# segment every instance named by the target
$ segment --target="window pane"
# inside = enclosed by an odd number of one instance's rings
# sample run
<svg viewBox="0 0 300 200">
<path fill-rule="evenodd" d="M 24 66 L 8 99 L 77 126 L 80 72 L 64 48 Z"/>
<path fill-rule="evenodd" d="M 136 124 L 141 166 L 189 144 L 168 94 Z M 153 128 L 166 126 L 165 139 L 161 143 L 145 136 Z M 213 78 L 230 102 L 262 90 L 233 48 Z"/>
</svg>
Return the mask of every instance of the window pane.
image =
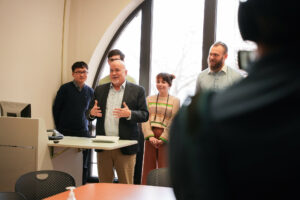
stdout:
<svg viewBox="0 0 300 200">
<path fill-rule="evenodd" d="M 155 78 L 158 73 L 163 72 L 174 74 L 176 77 L 173 82 L 170 93 L 181 99 L 181 104 L 188 95 L 193 95 L 195 91 L 195 86 L 197 75 L 201 72 L 202 64 L 202 49 L 204 4 L 204 0 L 191 0 L 187 1 L 181 0 L 153 0 L 153 27 L 152 46 L 151 77 L 151 85 L 150 94 L 152 95 L 157 93 Z"/>
<path fill-rule="evenodd" d="M 231 0 L 223 1 L 219 0 L 218 2 L 217 13 L 217 23 L 216 40 L 219 41 L 225 42 L 228 46 L 229 50 L 228 51 L 228 57 L 226 61 L 226 64 L 234 68 L 238 69 L 237 52 L 240 50 L 254 50 L 256 49 L 256 45 L 254 43 L 250 42 L 246 42 L 242 40 L 239 30 L 237 16 L 239 1 L 240 0 Z"/>
<path fill-rule="evenodd" d="M 122 51 L 125 55 L 125 61 L 126 67 L 128 71 L 128 75 L 134 78 L 137 84 L 139 82 L 139 78 L 140 58 L 140 51 L 141 19 L 141 11 L 139 11 L 135 17 L 132 20 L 124 29 L 121 33 L 118 39 L 117 39 L 112 47 L 112 49 L 118 49 Z M 104 70 L 100 77 L 101 78 L 105 77 L 105 76 L 109 75 L 109 67 L 106 61 L 104 65 Z"/>
</svg>

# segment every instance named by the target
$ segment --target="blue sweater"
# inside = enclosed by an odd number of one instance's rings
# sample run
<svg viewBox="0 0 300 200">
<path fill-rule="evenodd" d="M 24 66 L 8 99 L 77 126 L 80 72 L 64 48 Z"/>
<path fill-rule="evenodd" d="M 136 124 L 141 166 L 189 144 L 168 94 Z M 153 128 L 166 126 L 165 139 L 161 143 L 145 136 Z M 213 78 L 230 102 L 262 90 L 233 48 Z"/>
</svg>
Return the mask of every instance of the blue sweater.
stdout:
<svg viewBox="0 0 300 200">
<path fill-rule="evenodd" d="M 93 97 L 93 93 L 94 93 L 93 89 L 86 85 L 85 84 L 81 91 L 78 90 L 73 82 L 73 81 L 67 83 L 62 85 L 58 91 L 54 102 L 52 111 L 53 111 L 54 120 L 56 128 L 60 132 L 65 135 L 72 136 L 85 136 L 88 131 L 88 120 L 86 119 L 85 112 L 87 111 L 90 102 Z"/>
</svg>

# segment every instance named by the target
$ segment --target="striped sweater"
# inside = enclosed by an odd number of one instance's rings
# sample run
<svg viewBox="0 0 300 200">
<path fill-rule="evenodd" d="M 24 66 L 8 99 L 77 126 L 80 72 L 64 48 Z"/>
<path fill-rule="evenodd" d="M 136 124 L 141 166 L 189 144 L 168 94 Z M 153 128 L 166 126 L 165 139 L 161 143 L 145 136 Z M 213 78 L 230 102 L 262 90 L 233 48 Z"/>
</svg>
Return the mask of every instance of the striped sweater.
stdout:
<svg viewBox="0 0 300 200">
<path fill-rule="evenodd" d="M 164 131 L 159 139 L 163 140 L 165 142 L 169 141 L 168 140 L 169 128 L 172 120 L 175 115 L 179 109 L 180 105 L 180 100 L 176 97 L 170 95 L 168 100 L 168 97 L 159 97 L 157 100 L 157 95 L 155 95 L 147 97 L 147 104 L 149 112 L 149 119 L 146 123 L 142 123 L 142 128 L 144 136 L 146 140 L 153 136 L 152 127 L 157 127 L 164 128 Z"/>
</svg>

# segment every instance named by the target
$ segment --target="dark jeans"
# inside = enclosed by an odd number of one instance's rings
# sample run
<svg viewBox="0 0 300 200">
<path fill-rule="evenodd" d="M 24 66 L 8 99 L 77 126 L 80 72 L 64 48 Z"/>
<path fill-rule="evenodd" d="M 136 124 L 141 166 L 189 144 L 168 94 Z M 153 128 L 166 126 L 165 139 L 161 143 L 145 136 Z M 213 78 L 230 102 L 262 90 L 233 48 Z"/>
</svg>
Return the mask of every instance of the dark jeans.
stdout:
<svg viewBox="0 0 300 200">
<path fill-rule="evenodd" d="M 143 164 L 144 148 L 144 136 L 141 129 L 141 126 L 139 126 L 139 136 L 138 140 L 139 150 L 137 153 L 136 158 L 136 162 L 134 176 L 134 184 L 141 184 L 142 168 Z"/>
<path fill-rule="evenodd" d="M 89 176 L 89 163 L 91 163 L 90 158 L 91 160 L 91 151 L 90 149 L 86 149 L 82 151 L 83 155 L 83 168 L 82 181 L 82 185 L 86 184 Z"/>
</svg>

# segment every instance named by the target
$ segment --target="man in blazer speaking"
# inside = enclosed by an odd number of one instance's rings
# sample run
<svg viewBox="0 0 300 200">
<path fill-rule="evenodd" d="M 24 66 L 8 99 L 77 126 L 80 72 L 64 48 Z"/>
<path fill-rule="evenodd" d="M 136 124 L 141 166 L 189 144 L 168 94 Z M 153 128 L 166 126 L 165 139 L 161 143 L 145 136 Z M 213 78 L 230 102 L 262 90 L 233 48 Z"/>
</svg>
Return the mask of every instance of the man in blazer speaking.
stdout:
<svg viewBox="0 0 300 200">
<path fill-rule="evenodd" d="M 87 113 L 89 120 L 97 119 L 96 130 L 96 135 L 117 136 L 121 139 L 134 140 L 138 140 L 139 129 L 138 128 L 138 123 L 145 122 L 147 121 L 149 115 L 146 103 L 145 91 L 143 87 L 136 85 L 125 80 L 127 74 L 127 70 L 123 61 L 119 60 L 114 61 L 109 63 L 110 67 L 110 76 L 111 82 L 96 87 L 94 94 L 94 98 L 91 102 Z M 115 168 L 118 176 L 119 183 L 133 184 L 133 180 L 136 157 L 136 153 L 138 152 L 138 145 L 133 145 L 119 149 L 106 151 L 97 151 L 97 158 L 99 181 L 102 182 L 113 182 L 114 177 L 113 168 Z"/>
</svg>

